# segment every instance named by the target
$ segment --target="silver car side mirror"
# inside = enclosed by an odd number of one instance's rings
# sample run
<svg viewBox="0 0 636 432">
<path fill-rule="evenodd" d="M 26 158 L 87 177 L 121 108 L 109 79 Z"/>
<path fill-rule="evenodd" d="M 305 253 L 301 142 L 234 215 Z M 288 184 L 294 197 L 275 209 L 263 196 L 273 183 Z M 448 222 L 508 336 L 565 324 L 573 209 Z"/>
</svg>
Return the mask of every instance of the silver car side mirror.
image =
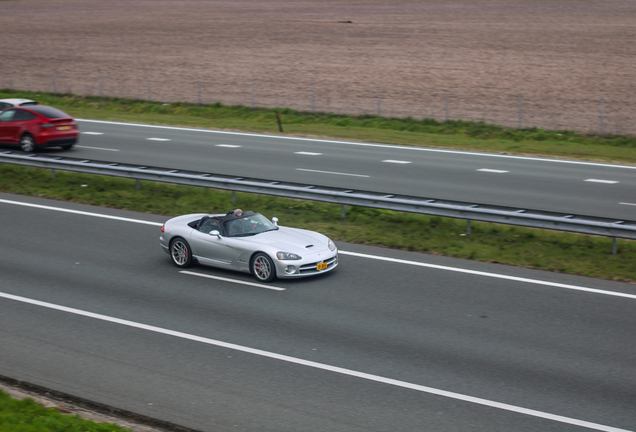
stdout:
<svg viewBox="0 0 636 432">
<path fill-rule="evenodd" d="M 219 231 L 217 230 L 212 230 L 209 234 L 209 235 L 218 237 L 220 240 L 221 236 L 221 235 Z"/>
<path fill-rule="evenodd" d="M 274 217 L 273 216 L 272 221 L 274 224 L 275 225 L 277 226 L 278 224 L 278 218 L 276 217 Z"/>
</svg>

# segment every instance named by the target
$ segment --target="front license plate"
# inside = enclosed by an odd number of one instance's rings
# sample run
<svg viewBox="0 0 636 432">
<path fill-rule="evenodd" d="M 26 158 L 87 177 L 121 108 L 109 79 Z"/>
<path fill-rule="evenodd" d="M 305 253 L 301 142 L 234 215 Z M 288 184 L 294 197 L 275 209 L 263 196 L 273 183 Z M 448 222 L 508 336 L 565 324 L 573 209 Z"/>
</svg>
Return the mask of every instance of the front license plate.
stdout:
<svg viewBox="0 0 636 432">
<path fill-rule="evenodd" d="M 317 270 L 322 270 L 328 267 L 328 264 L 326 263 L 319 263 L 317 266 Z"/>
<path fill-rule="evenodd" d="M 61 126 L 57 127 L 57 130 L 70 130 L 71 128 L 71 126 Z"/>
</svg>

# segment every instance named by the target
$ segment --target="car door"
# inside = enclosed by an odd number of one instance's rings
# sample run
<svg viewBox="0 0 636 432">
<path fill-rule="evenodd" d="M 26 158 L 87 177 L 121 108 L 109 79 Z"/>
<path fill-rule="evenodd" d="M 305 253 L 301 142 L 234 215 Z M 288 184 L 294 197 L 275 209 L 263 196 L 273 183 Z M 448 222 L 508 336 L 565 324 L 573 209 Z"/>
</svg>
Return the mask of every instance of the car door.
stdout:
<svg viewBox="0 0 636 432">
<path fill-rule="evenodd" d="M 19 123 L 13 120 L 15 117 L 18 110 L 12 109 L 7 109 L 7 110 L 0 112 L 0 143 L 7 144 L 15 144 L 19 143 Z"/>
<path fill-rule="evenodd" d="M 240 254 L 240 250 L 236 249 L 230 245 L 229 239 L 207 233 L 201 232 L 193 229 L 190 242 L 194 255 L 205 264 L 205 260 L 209 260 L 220 263 L 227 264 L 231 264 L 236 258 Z"/>
</svg>

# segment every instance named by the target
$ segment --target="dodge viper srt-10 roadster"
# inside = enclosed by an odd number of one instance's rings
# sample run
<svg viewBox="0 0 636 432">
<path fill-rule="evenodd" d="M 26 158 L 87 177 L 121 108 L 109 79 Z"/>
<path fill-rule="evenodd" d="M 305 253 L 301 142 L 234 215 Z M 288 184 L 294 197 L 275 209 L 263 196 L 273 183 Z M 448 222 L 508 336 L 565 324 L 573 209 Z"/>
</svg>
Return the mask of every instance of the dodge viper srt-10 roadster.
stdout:
<svg viewBox="0 0 636 432">
<path fill-rule="evenodd" d="M 338 266 L 338 251 L 334 242 L 322 234 L 307 230 L 278 226 L 278 218 L 273 218 L 273 222 L 261 214 L 238 209 L 224 214 L 192 214 L 179 216 L 169 220 L 163 224 L 160 245 L 177 267 L 185 268 L 197 263 L 204 265 L 252 273 L 260 282 L 269 282 L 277 278 L 294 278 L 310 276 L 329 272 Z"/>
</svg>

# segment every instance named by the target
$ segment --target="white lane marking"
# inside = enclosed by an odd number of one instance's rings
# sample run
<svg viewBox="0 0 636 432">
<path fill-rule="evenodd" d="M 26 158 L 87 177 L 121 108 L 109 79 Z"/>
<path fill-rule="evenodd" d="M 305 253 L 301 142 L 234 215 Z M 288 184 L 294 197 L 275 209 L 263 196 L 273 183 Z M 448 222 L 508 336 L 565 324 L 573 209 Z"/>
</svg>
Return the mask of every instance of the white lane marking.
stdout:
<svg viewBox="0 0 636 432">
<path fill-rule="evenodd" d="M 636 169 L 636 165 L 625 165 L 569 160 L 532 157 L 500 154 L 482 153 L 466 151 L 408 146 L 368 143 L 364 143 L 345 141 L 287 136 L 272 135 L 204 129 L 189 128 L 169 126 L 140 124 L 86 119 L 76 119 L 74 120 L 97 123 L 136 127 L 141 127 L 198 132 L 267 138 L 306 141 L 358 146 L 384 148 L 400 150 L 456 154 L 475 156 L 525 160 L 545 162 L 605 167 L 627 169 Z"/>
<path fill-rule="evenodd" d="M 299 151 L 301 152 L 294 152 L 294 154 L 304 155 L 317 156 L 324 154 L 322 153 L 309 152 L 305 152 Z"/>
<path fill-rule="evenodd" d="M 164 138 L 160 138 L 150 137 L 152 138 L 148 138 L 145 140 L 158 141 L 170 141 L 171 139 Z"/>
<path fill-rule="evenodd" d="M 251 282 L 227 278 L 205 274 L 188 271 L 179 271 L 179 273 L 201 277 L 229 282 L 262 288 L 273 290 L 283 291 L 287 289 L 283 288 Z"/>
<path fill-rule="evenodd" d="M 365 175 L 346 173 L 334 172 L 317 170 L 307 169 L 298 168 L 295 170 L 302 171 L 311 172 L 328 174 L 339 175 L 348 176 L 363 177 L 367 178 L 371 176 Z"/>
<path fill-rule="evenodd" d="M 339 250 L 339 254 L 409 265 L 463 273 L 486 277 L 488 277 L 540 285 L 549 286 L 599 294 L 621 297 L 632 299 L 636 299 L 636 294 L 628 294 L 619 292 L 596 289 L 579 286 L 519 277 L 479 271 L 419 262 L 352 252 Z M 96 213 L 67 209 L 49 206 L 0 199 L 0 203 L 11 204 L 43 209 L 77 214 L 82 215 L 102 218 L 149 225 L 161 227 L 163 223 L 147 221 L 136 219 L 113 216 Z"/>
<path fill-rule="evenodd" d="M 239 148 L 242 146 L 238 145 L 222 144 L 217 144 L 216 147 L 233 148 Z"/>
<path fill-rule="evenodd" d="M 101 132 L 96 132 L 85 131 L 81 132 L 81 134 L 92 135 L 102 135 L 105 133 Z"/>
<path fill-rule="evenodd" d="M 35 208 L 43 209 L 76 214 L 95 217 L 136 223 L 150 225 L 158 226 L 162 226 L 164 224 L 160 223 L 135 219 L 102 214 L 82 211 L 49 206 L 36 204 L 13 201 L 5 200 L 0 198 L 0 202 L 3 203 L 18 205 Z"/>
<path fill-rule="evenodd" d="M 121 150 L 117 149 L 103 148 L 97 147 L 85 146 L 79 145 L 74 146 L 77 148 L 82 148 L 99 150 L 108 151 L 113 151 L 117 152 Z"/>
<path fill-rule="evenodd" d="M 587 179 L 583 181 L 590 182 L 600 183 L 607 184 L 615 184 L 620 182 L 618 181 L 607 180 L 599 179 Z"/>
<path fill-rule="evenodd" d="M 510 171 L 505 170 L 487 169 L 483 168 L 485 169 L 478 169 L 476 170 L 482 172 L 497 173 L 507 173 Z"/>
<path fill-rule="evenodd" d="M 627 298 L 636 299 L 636 294 L 628 294 L 619 292 L 609 291 L 573 285 L 559 283 L 519 277 L 479 271 L 438 265 L 398 259 L 344 251 L 339 250 L 339 254 L 359 257 L 397 263 L 443 270 L 501 279 L 554 287 L 586 292 Z"/>
<path fill-rule="evenodd" d="M 408 164 L 412 163 L 411 161 L 393 160 L 383 160 L 382 162 L 386 163 L 403 164 Z"/>
<path fill-rule="evenodd" d="M 621 202 L 618 204 L 625 205 L 636 206 L 636 203 L 629 203 L 625 202 Z"/>
<path fill-rule="evenodd" d="M 535 417 L 578 426 L 605 432 L 632 432 L 627 430 L 544 412 L 457 393 L 380 376 L 285 355 L 194 335 L 136 322 L 59 305 L 0 292 L 0 297 L 20 302 L 99 320 L 170 336 L 242 352 L 295 364 L 345 375 L 434 395 Z"/>
</svg>

